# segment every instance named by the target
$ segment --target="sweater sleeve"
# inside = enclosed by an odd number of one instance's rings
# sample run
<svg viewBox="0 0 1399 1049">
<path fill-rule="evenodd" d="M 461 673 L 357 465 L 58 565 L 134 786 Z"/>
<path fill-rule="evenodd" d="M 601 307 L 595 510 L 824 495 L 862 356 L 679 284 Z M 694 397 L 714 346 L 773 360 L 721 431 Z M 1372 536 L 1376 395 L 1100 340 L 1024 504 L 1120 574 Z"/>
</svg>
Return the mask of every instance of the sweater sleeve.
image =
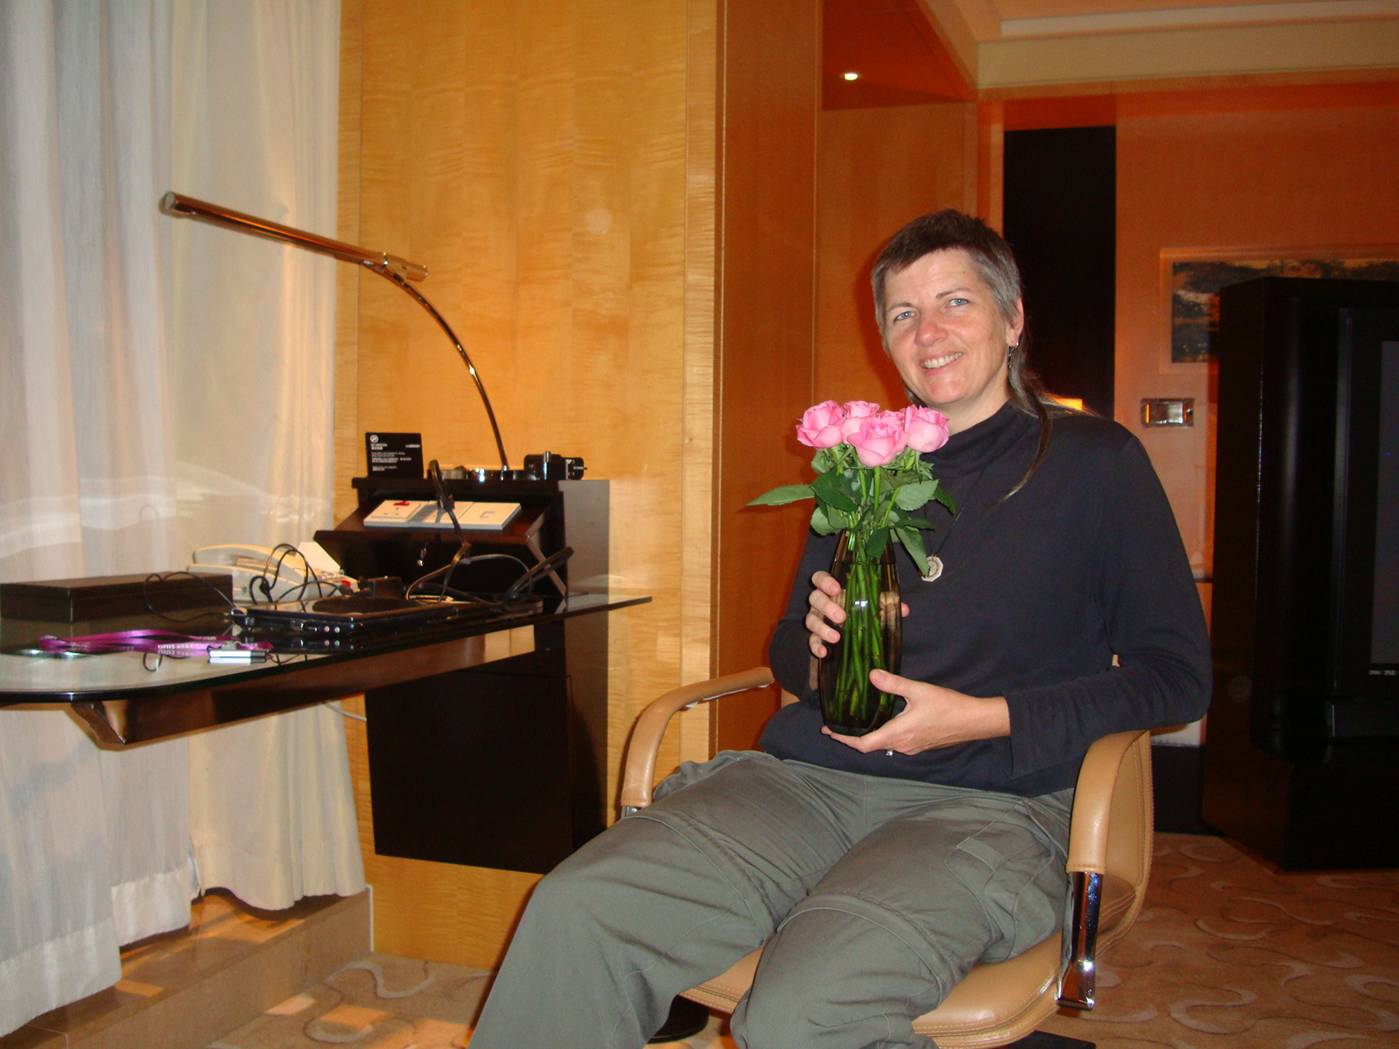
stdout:
<svg viewBox="0 0 1399 1049">
<path fill-rule="evenodd" d="M 786 609 L 776 628 L 769 646 L 769 664 L 778 683 L 786 691 L 804 699 L 811 690 L 809 684 L 811 661 L 807 631 L 804 623 L 811 586 L 811 578 L 816 571 L 829 568 L 836 544 L 836 536 L 821 537 L 809 532 L 806 544 L 792 584 Z"/>
<path fill-rule="evenodd" d="M 1113 732 L 1192 722 L 1205 714 L 1212 686 L 1209 643 L 1199 598 L 1169 502 L 1140 442 L 1133 438 L 1122 443 L 1109 469 L 1096 544 L 1098 575 L 1096 587 L 1110 645 L 1119 665 L 1101 672 L 1059 683 L 1019 690 L 1007 695 L 1010 714 L 1013 776 L 1020 777 L 1065 760 L 1066 755 L 1084 753 L 1095 739 Z"/>
</svg>

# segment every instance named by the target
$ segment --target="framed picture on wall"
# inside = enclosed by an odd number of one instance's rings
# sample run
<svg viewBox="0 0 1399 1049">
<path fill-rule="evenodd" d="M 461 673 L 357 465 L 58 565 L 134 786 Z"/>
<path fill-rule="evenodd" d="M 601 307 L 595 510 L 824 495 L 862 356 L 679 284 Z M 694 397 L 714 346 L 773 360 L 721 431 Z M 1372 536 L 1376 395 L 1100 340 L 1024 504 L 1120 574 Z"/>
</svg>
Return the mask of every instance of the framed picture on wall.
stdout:
<svg viewBox="0 0 1399 1049">
<path fill-rule="evenodd" d="M 1215 351 L 1214 344 L 1218 329 L 1218 293 L 1221 288 L 1261 276 L 1399 281 L 1399 246 L 1328 249 L 1172 249 L 1161 252 L 1162 313 L 1166 329 L 1163 340 L 1169 365 L 1207 365 Z"/>
</svg>

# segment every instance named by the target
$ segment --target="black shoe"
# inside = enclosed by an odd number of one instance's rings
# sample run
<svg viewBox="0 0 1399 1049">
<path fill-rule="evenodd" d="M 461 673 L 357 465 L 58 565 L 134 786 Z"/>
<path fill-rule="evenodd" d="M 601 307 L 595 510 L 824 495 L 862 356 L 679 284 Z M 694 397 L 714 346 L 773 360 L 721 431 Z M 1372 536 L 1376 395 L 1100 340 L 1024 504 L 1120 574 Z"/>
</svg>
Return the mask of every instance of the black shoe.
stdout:
<svg viewBox="0 0 1399 1049">
<path fill-rule="evenodd" d="M 710 1014 L 706 1008 L 685 998 L 677 996 L 673 1001 L 669 1014 L 665 1022 L 648 1041 L 647 1044 L 670 1042 L 685 1038 L 700 1032 L 707 1025 Z"/>
</svg>

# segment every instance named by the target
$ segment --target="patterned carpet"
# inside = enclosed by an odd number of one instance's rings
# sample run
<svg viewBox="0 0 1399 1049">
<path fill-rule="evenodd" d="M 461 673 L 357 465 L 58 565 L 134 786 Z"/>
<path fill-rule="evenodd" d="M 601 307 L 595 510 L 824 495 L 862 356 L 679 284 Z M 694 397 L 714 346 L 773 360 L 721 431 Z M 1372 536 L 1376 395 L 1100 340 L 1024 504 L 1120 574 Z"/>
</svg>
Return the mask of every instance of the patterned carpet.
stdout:
<svg viewBox="0 0 1399 1049">
<path fill-rule="evenodd" d="M 1146 906 L 1134 930 L 1105 957 L 1100 968 L 1098 1008 L 1086 1018 L 1063 1015 L 1049 1020 L 1044 1029 L 1092 1041 L 1105 1049 L 1363 1049 L 1399 1046 L 1399 871 L 1280 873 L 1222 839 L 1161 833 Z M 377 1049 L 461 1049 L 468 1044 L 470 1025 L 490 973 L 373 953 L 211 1045 L 209 1049 L 317 1049 L 331 1043 Z M 717 1016 L 705 1031 L 670 1049 L 735 1049 Z"/>
<path fill-rule="evenodd" d="M 1329 1049 L 1399 1046 L 1399 870 L 1291 874 L 1273 869 L 1221 838 L 1158 834 L 1146 906 L 1130 934 L 1103 958 L 1097 1009 L 1083 1018 L 1054 1017 L 1043 1028 L 1121 1049 L 1299 1049 L 1324 1044 Z"/>
</svg>

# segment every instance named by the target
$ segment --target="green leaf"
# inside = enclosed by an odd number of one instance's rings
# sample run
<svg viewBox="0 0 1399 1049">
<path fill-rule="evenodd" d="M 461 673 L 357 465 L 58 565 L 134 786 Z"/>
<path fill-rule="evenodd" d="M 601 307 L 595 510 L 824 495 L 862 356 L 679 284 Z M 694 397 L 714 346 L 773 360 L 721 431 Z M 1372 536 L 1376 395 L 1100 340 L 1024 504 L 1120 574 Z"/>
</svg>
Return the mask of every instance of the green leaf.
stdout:
<svg viewBox="0 0 1399 1049">
<path fill-rule="evenodd" d="M 933 523 L 925 518 L 906 515 L 900 515 L 900 524 L 903 526 L 923 530 L 934 530 L 936 527 Z"/>
<path fill-rule="evenodd" d="M 827 472 L 836 464 L 831 449 L 827 448 L 823 448 L 816 451 L 812 461 L 813 469 L 819 474 Z"/>
<path fill-rule="evenodd" d="M 896 492 L 896 501 L 900 508 L 907 510 L 915 510 L 924 506 L 933 498 L 939 486 L 936 481 L 924 481 L 902 487 Z"/>
<path fill-rule="evenodd" d="M 890 531 L 887 527 L 874 530 L 868 537 L 865 544 L 865 557 L 872 561 L 876 560 L 880 557 L 888 542 Z"/>
<path fill-rule="evenodd" d="M 918 570 L 920 575 L 926 575 L 928 571 L 928 561 L 922 533 L 914 528 L 906 528 L 902 527 L 896 530 L 897 537 L 910 556 Z"/>
<path fill-rule="evenodd" d="M 844 511 L 831 507 L 825 507 L 827 519 L 835 530 L 845 530 L 853 527 L 853 517 Z"/>
<path fill-rule="evenodd" d="M 907 485 L 916 484 L 927 478 L 916 471 L 901 470 L 890 473 L 890 481 L 896 486 L 901 487 Z"/>
<path fill-rule="evenodd" d="M 896 470 L 912 470 L 919 461 L 919 455 L 914 449 L 906 448 L 895 457 L 894 462 L 889 464 Z"/>
<path fill-rule="evenodd" d="M 937 486 L 934 498 L 950 512 L 955 515 L 957 512 L 957 507 L 955 501 L 951 495 L 942 484 L 935 482 Z"/>
<path fill-rule="evenodd" d="M 845 511 L 852 512 L 858 508 L 857 500 L 851 495 L 851 480 L 846 474 L 832 470 L 820 475 L 809 488 L 819 501 Z"/>
<path fill-rule="evenodd" d="M 806 498 L 812 498 L 814 494 L 812 485 L 802 484 L 780 486 L 772 489 L 751 500 L 747 505 L 752 506 L 770 506 L 785 505 Z"/>
<path fill-rule="evenodd" d="M 810 528 L 818 535 L 831 535 L 842 529 L 831 522 L 828 512 L 828 508 L 818 503 L 811 516 Z"/>
</svg>

